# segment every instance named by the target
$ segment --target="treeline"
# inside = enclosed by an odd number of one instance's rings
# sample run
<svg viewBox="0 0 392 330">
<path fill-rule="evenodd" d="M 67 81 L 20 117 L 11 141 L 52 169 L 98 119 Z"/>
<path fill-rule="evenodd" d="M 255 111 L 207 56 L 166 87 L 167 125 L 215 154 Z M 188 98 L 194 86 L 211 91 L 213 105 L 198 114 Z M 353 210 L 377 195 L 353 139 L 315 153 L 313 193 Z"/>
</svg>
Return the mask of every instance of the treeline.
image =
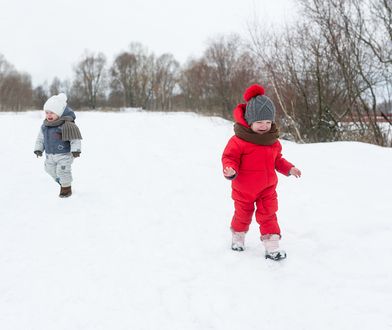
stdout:
<svg viewBox="0 0 392 330">
<path fill-rule="evenodd" d="M 232 110 L 238 102 L 242 102 L 242 93 L 249 84 L 258 83 L 265 85 L 267 92 L 277 106 L 279 123 L 287 136 L 301 142 L 312 142 L 346 140 L 366 141 L 380 145 L 390 145 L 390 125 L 380 125 L 380 117 L 387 123 L 390 119 L 392 92 L 392 0 L 297 0 L 302 12 L 298 21 L 277 32 L 255 23 L 249 27 L 248 39 L 234 35 L 216 37 L 208 43 L 203 55 L 182 65 L 170 54 L 156 55 L 139 43 L 132 43 L 128 50 L 117 55 L 110 64 L 103 53 L 86 52 L 75 65 L 73 81 L 62 81 L 57 77 L 48 85 L 33 87 L 29 74 L 17 72 L 0 54 L 0 109 L 18 111 L 32 108 L 40 108 L 48 97 L 61 91 L 66 92 L 73 107 L 80 109 L 139 107 L 150 110 L 171 111 L 179 110 L 218 115 L 230 119 Z"/>
</svg>

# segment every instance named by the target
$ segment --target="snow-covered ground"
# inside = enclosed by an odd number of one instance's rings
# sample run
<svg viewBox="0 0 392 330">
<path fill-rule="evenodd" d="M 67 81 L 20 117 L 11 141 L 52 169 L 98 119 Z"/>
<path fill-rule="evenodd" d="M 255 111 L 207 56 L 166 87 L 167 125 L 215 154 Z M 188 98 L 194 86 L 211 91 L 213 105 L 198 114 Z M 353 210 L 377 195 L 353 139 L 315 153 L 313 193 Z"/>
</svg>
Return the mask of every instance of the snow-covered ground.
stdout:
<svg viewBox="0 0 392 330">
<path fill-rule="evenodd" d="M 232 123 L 219 119 L 181 113 L 167 114 L 131 111 L 120 113 L 77 113 L 77 122 L 84 136 L 82 157 L 74 161 L 74 195 L 67 199 L 57 198 L 59 188 L 43 170 L 43 158 L 37 159 L 33 153 L 34 142 L 43 117 L 42 112 L 0 113 L 0 160 L 1 184 L 0 199 L 0 330 L 120 330 L 138 329 L 224 330 L 255 329 L 281 330 L 392 329 L 392 206 L 391 199 L 392 177 L 392 149 L 357 143 L 333 143 L 302 145 L 282 141 L 284 156 L 303 171 L 302 179 L 279 176 L 279 217 L 283 235 L 282 246 L 288 252 L 288 259 L 280 263 L 265 260 L 255 223 L 247 236 L 247 250 L 241 253 L 231 251 L 229 226 L 233 208 L 230 196 L 230 183 L 222 177 L 220 159 L 221 153 L 232 132 Z"/>
</svg>

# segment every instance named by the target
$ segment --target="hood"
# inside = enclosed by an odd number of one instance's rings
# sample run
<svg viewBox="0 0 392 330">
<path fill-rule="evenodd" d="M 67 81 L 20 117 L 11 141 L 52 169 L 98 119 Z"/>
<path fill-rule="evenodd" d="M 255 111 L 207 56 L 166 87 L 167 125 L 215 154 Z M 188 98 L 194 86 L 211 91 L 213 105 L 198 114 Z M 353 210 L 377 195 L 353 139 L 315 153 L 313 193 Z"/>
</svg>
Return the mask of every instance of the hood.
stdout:
<svg viewBox="0 0 392 330">
<path fill-rule="evenodd" d="M 67 107 L 66 107 L 62 115 L 62 117 L 67 117 L 65 116 L 73 118 L 74 121 L 76 118 L 76 116 L 74 112 L 71 108 Z"/>
<path fill-rule="evenodd" d="M 249 128 L 250 127 L 247 123 L 244 116 L 246 109 L 246 104 L 238 104 L 236 108 L 233 111 L 233 115 L 235 122 L 241 125 Z"/>
</svg>

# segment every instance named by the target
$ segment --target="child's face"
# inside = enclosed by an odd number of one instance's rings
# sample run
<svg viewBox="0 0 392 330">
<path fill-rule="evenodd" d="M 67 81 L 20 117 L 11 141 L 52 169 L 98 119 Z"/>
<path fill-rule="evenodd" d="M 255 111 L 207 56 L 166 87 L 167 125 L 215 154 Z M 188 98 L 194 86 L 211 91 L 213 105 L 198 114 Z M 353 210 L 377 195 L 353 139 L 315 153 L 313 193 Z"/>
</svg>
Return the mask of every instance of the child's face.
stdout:
<svg viewBox="0 0 392 330">
<path fill-rule="evenodd" d="M 260 121 L 257 121 L 253 123 L 252 122 L 251 128 L 253 131 L 259 134 L 263 134 L 267 132 L 271 129 L 272 121 L 268 120 L 264 120 Z"/>
<path fill-rule="evenodd" d="M 46 119 L 49 121 L 54 121 L 58 119 L 59 117 L 58 115 L 54 113 L 49 111 L 45 111 Z"/>
</svg>

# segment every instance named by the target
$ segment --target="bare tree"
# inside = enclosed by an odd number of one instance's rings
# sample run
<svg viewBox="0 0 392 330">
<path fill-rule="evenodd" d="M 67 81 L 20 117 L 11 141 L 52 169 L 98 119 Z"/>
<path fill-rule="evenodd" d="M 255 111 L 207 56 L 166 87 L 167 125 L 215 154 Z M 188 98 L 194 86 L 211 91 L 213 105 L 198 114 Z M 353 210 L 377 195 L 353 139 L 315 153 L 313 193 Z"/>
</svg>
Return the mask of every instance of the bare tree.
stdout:
<svg viewBox="0 0 392 330">
<path fill-rule="evenodd" d="M 172 110 L 172 99 L 175 87 L 178 80 L 179 70 L 179 64 L 174 58 L 172 54 L 163 54 L 156 60 L 155 67 L 154 77 L 153 92 L 153 96 L 155 103 L 155 109 L 163 110 L 164 111 L 168 110 Z"/>
<path fill-rule="evenodd" d="M 123 101 L 122 106 L 127 107 L 131 107 L 135 106 L 135 97 L 133 87 L 135 78 L 133 74 L 135 70 L 133 69 L 136 65 L 136 56 L 128 52 L 123 52 L 115 58 L 114 62 L 110 70 L 112 79 L 111 84 L 112 94 L 122 95 Z"/>
<path fill-rule="evenodd" d="M 15 71 L 8 74 L 2 79 L 3 81 L 0 88 L 0 97 L 1 103 L 0 105 L 2 110 L 20 111 L 25 109 L 32 105 L 32 86 L 31 79 L 30 75 L 26 74 L 21 74 Z"/>
<path fill-rule="evenodd" d="M 50 95 L 56 95 L 60 93 L 61 91 L 61 82 L 59 78 L 58 77 L 54 77 L 51 84 L 49 88 L 49 91 Z"/>
<path fill-rule="evenodd" d="M 198 60 L 192 60 L 188 62 L 181 72 L 179 82 L 180 89 L 183 96 L 183 100 L 185 109 L 190 110 L 197 112 L 202 112 L 210 108 L 209 101 L 212 96 L 211 90 L 209 88 L 208 84 L 210 72 L 210 70 L 204 59 Z"/>
<path fill-rule="evenodd" d="M 106 58 L 103 53 L 93 54 L 86 52 L 83 56 L 81 60 L 74 69 L 76 74 L 75 85 L 82 87 L 84 97 L 88 106 L 92 109 L 96 109 L 99 98 L 103 99 L 104 98 L 106 71 L 105 72 Z"/>
<path fill-rule="evenodd" d="M 131 43 L 128 52 L 123 52 L 117 56 L 110 70 L 111 76 L 111 92 L 112 98 L 119 97 L 123 97 L 123 106 L 130 107 L 137 107 L 148 108 L 152 98 L 152 88 L 154 76 L 154 55 L 149 53 L 148 50 L 139 43 Z"/>
<path fill-rule="evenodd" d="M 45 103 L 48 98 L 49 97 L 45 87 L 41 85 L 40 85 L 33 89 L 33 96 L 32 94 L 33 102 L 33 106 L 37 109 L 43 109 L 43 107 Z"/>
<path fill-rule="evenodd" d="M 1 53 L 0 56 L 0 111 L 18 111 L 23 110 L 32 105 L 32 90 L 31 77 L 26 73 L 19 73 L 5 58 Z"/>
<path fill-rule="evenodd" d="M 358 22 L 360 23 L 352 27 L 352 33 L 370 49 L 370 54 L 373 54 L 379 62 L 379 69 L 381 78 L 377 88 L 377 94 L 380 100 L 378 108 L 383 117 L 388 112 L 383 105 L 392 103 L 392 1 L 388 0 L 370 1 L 368 5 L 370 10 L 364 10 L 362 1 L 356 0 L 353 3 Z"/>
<path fill-rule="evenodd" d="M 228 117 L 231 113 L 233 108 L 238 101 L 242 99 L 242 94 L 246 86 L 256 80 L 256 64 L 253 57 L 245 50 L 240 38 L 238 35 L 231 35 L 227 37 L 219 37 L 211 41 L 205 53 L 205 59 L 207 64 L 211 70 L 210 79 L 211 77 L 210 85 L 216 97 L 216 102 L 221 109 L 223 117 Z"/>
<path fill-rule="evenodd" d="M 5 107 L 5 100 L 6 96 L 4 95 L 3 94 L 6 87 L 5 85 L 6 81 L 6 77 L 14 71 L 14 69 L 12 65 L 8 62 L 2 54 L 0 54 L 0 91 L 4 91 L 0 93 L 0 110 L 3 110 Z"/>
<path fill-rule="evenodd" d="M 218 37 L 210 42 L 202 58 L 198 60 L 194 60 L 188 63 L 182 73 L 179 85 L 185 98 L 185 101 L 188 107 L 199 111 L 216 113 L 226 118 L 230 118 L 234 107 L 237 103 L 242 101 L 242 95 L 246 87 L 251 84 L 259 81 L 258 66 L 253 55 L 243 46 L 240 38 L 236 35 L 232 35 L 227 37 Z"/>
<path fill-rule="evenodd" d="M 386 90 L 389 75 L 384 74 L 391 70 L 387 66 L 385 48 L 377 61 L 374 52 L 385 38 L 387 29 L 378 38 L 373 50 L 369 44 L 376 39 L 365 31 L 375 31 L 372 21 L 364 17 L 368 15 L 371 2 L 356 0 L 299 0 L 302 7 L 302 21 L 293 26 L 288 27 L 284 32 L 276 35 L 264 35 L 257 27 L 250 31 L 252 48 L 257 55 L 272 87 L 275 99 L 283 116 L 280 121 L 292 134 L 296 140 L 313 142 L 352 139 L 371 142 L 382 145 L 386 145 L 385 134 L 380 130 L 377 113 L 380 91 Z"/>
<path fill-rule="evenodd" d="M 351 107 L 350 114 L 359 129 L 360 135 L 364 141 L 369 141 L 381 145 L 386 145 L 386 137 L 383 133 L 377 121 L 378 107 L 379 100 L 377 96 L 379 88 L 385 81 L 384 70 L 388 70 L 385 66 L 385 61 L 380 58 L 375 61 L 374 51 L 365 40 L 366 32 L 373 27 L 373 21 L 364 19 L 368 11 L 370 2 L 354 0 L 337 0 L 326 2 L 319 0 L 303 1 L 305 12 L 311 21 L 317 24 L 322 38 L 327 42 L 331 55 L 339 67 L 341 79 L 347 90 L 347 97 L 348 103 Z"/>
<path fill-rule="evenodd" d="M 350 27 L 354 35 L 369 47 L 371 51 L 377 58 L 379 62 L 387 64 L 392 64 L 392 0 L 384 0 L 370 1 L 365 8 L 363 0 L 352 0 L 353 10 L 356 16 L 357 24 Z"/>
<path fill-rule="evenodd" d="M 68 97 L 68 102 L 72 107 L 79 108 L 79 109 L 83 107 L 88 106 L 85 90 L 85 89 L 80 80 L 75 79 L 73 82 L 67 95 Z"/>
<path fill-rule="evenodd" d="M 135 92 L 135 98 L 136 106 L 144 108 L 148 108 L 150 104 L 152 97 L 152 88 L 154 81 L 154 66 L 155 58 L 154 54 L 148 52 L 147 48 L 145 48 L 142 44 L 138 43 L 130 43 L 130 53 L 136 57 L 136 62 L 137 64 L 134 68 L 134 79 L 132 87 Z"/>
</svg>

